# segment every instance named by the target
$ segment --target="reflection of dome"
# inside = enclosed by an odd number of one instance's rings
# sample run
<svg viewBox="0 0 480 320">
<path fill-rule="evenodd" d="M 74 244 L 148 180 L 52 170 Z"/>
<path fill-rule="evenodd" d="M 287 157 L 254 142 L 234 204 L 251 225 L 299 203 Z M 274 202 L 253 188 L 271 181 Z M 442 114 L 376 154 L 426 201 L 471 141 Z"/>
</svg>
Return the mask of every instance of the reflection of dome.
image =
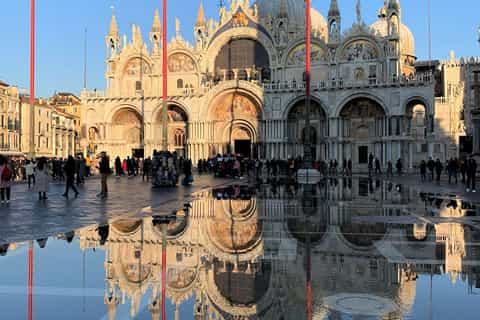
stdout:
<svg viewBox="0 0 480 320">
<path fill-rule="evenodd" d="M 220 294 L 232 304 L 238 306 L 249 306 L 258 303 L 266 293 L 269 287 L 271 270 L 271 266 L 267 263 L 250 266 L 248 271 L 247 266 L 239 266 L 237 270 L 233 270 L 233 265 L 229 264 L 223 267 L 221 262 L 215 263 L 214 276 L 215 284 Z"/>
<path fill-rule="evenodd" d="M 387 231 L 385 226 L 382 224 L 370 224 L 364 223 L 360 224 L 356 223 L 354 224 L 346 224 L 341 226 L 340 229 L 343 236 L 348 242 L 354 245 L 361 247 L 369 247 L 373 245 L 375 241 L 378 241 L 382 239 Z"/>
<path fill-rule="evenodd" d="M 282 11 L 282 1 L 284 1 L 286 8 L 286 12 L 290 22 L 295 22 L 299 25 L 305 25 L 305 6 L 303 0 L 257 0 L 258 7 L 260 16 L 264 18 L 268 17 L 269 15 L 274 18 L 282 15 Z M 326 39 L 327 35 L 327 23 L 324 17 L 316 10 L 312 8 L 311 15 L 312 31 L 321 33 L 321 37 Z"/>
<path fill-rule="evenodd" d="M 244 222 L 225 219 L 216 219 L 209 224 L 208 229 L 210 237 L 219 249 L 225 252 L 241 252 L 249 250 L 257 244 L 261 238 L 262 227 L 260 222 L 255 219 L 248 220 Z"/>
<path fill-rule="evenodd" d="M 405 25 L 401 23 L 400 32 L 400 36 L 401 54 L 404 55 L 411 56 L 415 57 L 415 40 L 413 34 L 409 28 Z M 376 33 L 374 34 L 384 37 L 388 36 L 388 22 L 386 18 L 382 17 L 369 27 Z"/>
<path fill-rule="evenodd" d="M 115 230 L 121 233 L 127 234 L 135 232 L 140 226 L 143 222 L 140 220 L 120 220 L 113 223 L 112 226 Z"/>
</svg>

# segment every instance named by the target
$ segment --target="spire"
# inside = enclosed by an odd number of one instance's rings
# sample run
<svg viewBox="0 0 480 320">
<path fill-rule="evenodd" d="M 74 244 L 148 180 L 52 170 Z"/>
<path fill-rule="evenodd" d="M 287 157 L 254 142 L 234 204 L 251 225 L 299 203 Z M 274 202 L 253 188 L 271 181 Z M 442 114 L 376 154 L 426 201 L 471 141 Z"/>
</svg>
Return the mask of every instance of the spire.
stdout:
<svg viewBox="0 0 480 320">
<path fill-rule="evenodd" d="M 197 27 L 206 26 L 206 20 L 204 10 L 203 2 L 204 1 L 200 0 L 200 4 L 199 7 L 196 21 L 195 26 Z"/>
<path fill-rule="evenodd" d="M 154 18 L 152 28 L 152 32 L 161 32 L 161 25 L 159 13 L 158 9 L 156 9 L 154 14 Z"/>
<path fill-rule="evenodd" d="M 286 18 L 288 17 L 288 13 L 287 9 L 286 0 L 281 0 L 280 4 L 279 17 L 280 18 Z"/>
<path fill-rule="evenodd" d="M 332 17 L 339 16 L 340 16 L 340 11 L 339 9 L 337 0 L 331 0 L 330 9 L 329 8 L 328 16 Z"/>
<path fill-rule="evenodd" d="M 110 24 L 109 35 L 112 36 L 118 36 L 118 27 L 115 14 L 112 14 L 111 22 Z"/>
<path fill-rule="evenodd" d="M 357 22 L 359 25 L 362 23 L 361 6 L 361 1 L 359 0 L 357 0 L 356 10 L 356 14 Z"/>
</svg>

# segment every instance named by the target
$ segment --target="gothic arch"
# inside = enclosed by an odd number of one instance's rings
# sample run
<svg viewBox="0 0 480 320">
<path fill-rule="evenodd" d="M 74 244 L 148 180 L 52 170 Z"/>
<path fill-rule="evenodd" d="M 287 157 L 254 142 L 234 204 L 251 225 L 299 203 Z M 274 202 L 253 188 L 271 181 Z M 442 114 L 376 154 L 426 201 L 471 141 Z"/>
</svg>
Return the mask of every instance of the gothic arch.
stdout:
<svg viewBox="0 0 480 320">
<path fill-rule="evenodd" d="M 170 106 L 173 106 L 180 109 L 185 115 L 187 119 L 185 120 L 189 121 L 190 120 L 190 116 L 188 112 L 188 108 L 183 104 L 177 101 L 170 100 L 166 102 L 167 108 L 170 108 Z M 163 106 L 163 103 L 161 103 L 155 107 L 152 113 L 152 123 L 157 123 L 159 118 L 160 119 Z"/>
<path fill-rule="evenodd" d="M 183 73 L 198 73 L 199 69 L 198 63 L 193 55 L 190 51 L 183 49 L 176 49 L 168 53 L 169 65 L 169 72 L 175 72 L 170 70 L 170 59 L 175 55 L 182 55 L 186 56 L 191 59 L 193 66 L 193 71 L 180 72 Z"/>
<path fill-rule="evenodd" d="M 433 115 L 434 111 L 430 103 L 429 104 L 429 100 L 420 94 L 416 94 L 412 96 L 405 100 L 403 107 L 404 114 L 407 114 L 409 110 L 408 110 L 412 102 L 418 102 L 424 106 L 426 110 L 426 114 L 429 115 Z"/>
<path fill-rule="evenodd" d="M 371 100 L 377 103 L 383 110 L 386 116 L 390 116 L 391 112 L 387 106 L 381 98 L 367 92 L 359 92 L 348 96 L 341 100 L 342 101 L 338 104 L 334 114 L 335 117 L 340 117 L 341 112 L 342 112 L 347 105 L 353 100 L 361 98 Z"/>
<path fill-rule="evenodd" d="M 211 72 L 215 72 L 215 62 L 217 57 L 221 50 L 230 40 L 235 39 L 243 38 L 252 40 L 257 42 L 263 46 L 269 57 L 269 64 L 270 66 L 274 65 L 276 52 L 274 48 L 274 44 L 270 38 L 260 30 L 249 27 L 239 27 L 235 28 L 231 28 L 223 32 L 216 37 L 214 37 L 212 42 L 209 45 L 207 52 L 205 56 L 207 59 L 207 70 Z"/>
<path fill-rule="evenodd" d="M 285 107 L 282 115 L 283 119 L 288 120 L 289 115 L 290 113 L 297 104 L 302 101 L 305 101 L 306 97 L 305 95 L 301 95 L 303 96 L 298 96 L 288 101 Z M 320 98 L 315 96 L 311 96 L 311 101 L 317 104 L 323 112 L 328 119 L 329 114 L 328 110 L 325 106 L 325 105 Z"/>
<path fill-rule="evenodd" d="M 280 64 L 285 67 L 288 67 L 288 58 L 293 51 L 298 47 L 305 44 L 306 40 L 303 38 L 291 43 L 290 43 L 284 52 L 283 56 L 281 58 Z M 328 61 L 328 49 L 323 41 L 315 39 L 312 40 L 312 45 L 314 46 L 316 45 L 321 48 L 325 52 L 326 56 L 325 57 L 325 61 L 316 63 L 327 63 Z M 313 62 L 312 60 L 312 64 L 316 64 Z"/>
<path fill-rule="evenodd" d="M 364 34 L 366 35 L 360 35 L 362 36 L 357 35 L 349 37 L 343 41 L 343 42 L 338 48 L 335 54 L 335 61 L 344 61 L 343 55 L 346 48 L 353 43 L 359 41 L 364 41 L 370 43 L 376 50 L 378 54 L 377 58 L 374 60 L 382 59 L 386 56 L 384 51 L 373 36 Z"/>
<path fill-rule="evenodd" d="M 141 117 L 141 111 L 139 107 L 133 104 L 120 104 L 110 110 L 105 116 L 105 122 L 110 123 L 112 123 L 116 114 L 123 109 L 128 109 L 134 112 Z"/>
</svg>

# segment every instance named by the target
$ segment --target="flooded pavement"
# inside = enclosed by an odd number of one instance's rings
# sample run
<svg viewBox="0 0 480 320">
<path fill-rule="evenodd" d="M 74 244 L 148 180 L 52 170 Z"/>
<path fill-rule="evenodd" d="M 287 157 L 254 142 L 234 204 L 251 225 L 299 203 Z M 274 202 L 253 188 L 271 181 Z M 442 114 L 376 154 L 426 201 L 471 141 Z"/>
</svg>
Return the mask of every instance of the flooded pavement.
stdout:
<svg viewBox="0 0 480 320">
<path fill-rule="evenodd" d="M 365 179 L 332 179 L 313 186 L 271 184 L 254 187 L 241 186 L 221 188 L 203 192 L 191 203 L 170 215 L 116 221 L 107 226 L 92 226 L 42 239 L 0 246 L 0 308 L 4 319 L 248 319 L 479 319 L 480 310 L 480 216 L 478 204 L 464 201 L 453 195 L 424 193 L 397 185 Z"/>
</svg>

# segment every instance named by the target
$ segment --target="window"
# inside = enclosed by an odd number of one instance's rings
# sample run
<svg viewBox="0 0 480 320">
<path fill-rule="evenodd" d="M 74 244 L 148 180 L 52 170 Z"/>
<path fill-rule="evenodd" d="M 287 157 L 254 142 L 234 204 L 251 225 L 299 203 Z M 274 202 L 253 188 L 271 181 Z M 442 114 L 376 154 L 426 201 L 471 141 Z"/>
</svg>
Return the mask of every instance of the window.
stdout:
<svg viewBox="0 0 480 320">
<path fill-rule="evenodd" d="M 177 88 L 180 89 L 184 87 L 184 84 L 183 79 L 178 79 L 177 82 Z"/>
</svg>

